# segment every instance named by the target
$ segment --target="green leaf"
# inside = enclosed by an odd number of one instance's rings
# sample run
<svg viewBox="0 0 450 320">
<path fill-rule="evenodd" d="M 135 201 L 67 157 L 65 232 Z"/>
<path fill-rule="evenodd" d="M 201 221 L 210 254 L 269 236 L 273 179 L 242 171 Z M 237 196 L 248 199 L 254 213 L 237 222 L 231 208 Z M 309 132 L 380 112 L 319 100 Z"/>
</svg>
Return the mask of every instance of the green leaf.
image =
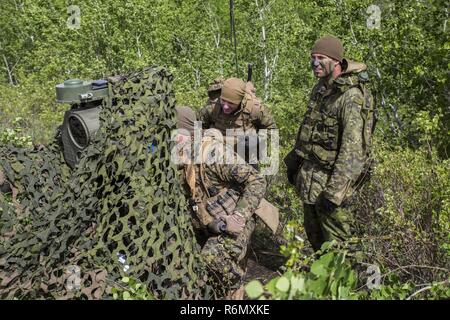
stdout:
<svg viewBox="0 0 450 320">
<path fill-rule="evenodd" d="M 352 270 L 351 270 L 349 275 L 348 277 L 347 284 L 348 284 L 350 288 L 354 288 L 356 286 L 357 282 L 357 278 L 356 273 Z"/>
<path fill-rule="evenodd" d="M 320 250 L 323 252 L 328 250 L 329 249 L 333 246 L 334 246 L 335 242 L 333 241 L 326 241 L 328 242 L 324 242 L 322 245 Z"/>
<path fill-rule="evenodd" d="M 129 292 L 125 291 L 123 294 L 123 299 L 125 300 L 129 300 L 130 298 L 131 297 Z"/>
<path fill-rule="evenodd" d="M 276 288 L 276 284 L 278 280 L 278 277 L 273 279 L 267 283 L 265 287 L 266 287 L 266 290 L 273 294 L 274 292 L 275 294 Z"/>
<path fill-rule="evenodd" d="M 249 298 L 253 299 L 257 299 L 259 297 L 264 293 L 264 289 L 261 283 L 257 280 L 253 280 L 247 284 L 245 288 L 247 294 Z"/>
<path fill-rule="evenodd" d="M 292 276 L 291 281 L 291 288 L 288 299 L 290 299 L 294 298 L 297 293 L 298 292 L 302 293 L 305 289 L 305 281 L 303 277 L 297 276 Z"/>
<path fill-rule="evenodd" d="M 281 277 L 277 282 L 276 285 L 276 289 L 282 292 L 288 292 L 290 285 L 290 284 L 289 280 L 285 277 Z"/>
<path fill-rule="evenodd" d="M 122 282 L 127 283 L 129 283 L 130 279 L 127 277 L 123 277 L 122 280 Z"/>
<path fill-rule="evenodd" d="M 15 162 L 11 164 L 11 168 L 17 173 L 19 173 L 25 168 L 24 165 L 23 165 L 19 162 Z"/>
<path fill-rule="evenodd" d="M 308 281 L 308 289 L 309 289 L 315 293 L 316 297 L 320 298 L 321 297 L 322 297 L 326 287 L 326 283 L 323 279 L 319 279 L 317 280 L 312 280 Z"/>
<path fill-rule="evenodd" d="M 333 297 L 337 297 L 338 295 L 338 282 L 336 281 L 334 281 L 331 283 L 330 290 Z"/>
<path fill-rule="evenodd" d="M 314 262 L 311 267 L 311 272 L 316 275 L 320 277 L 324 277 L 328 275 L 328 273 L 324 266 L 323 265 L 321 260 L 318 260 Z"/>
<path fill-rule="evenodd" d="M 346 299 L 348 297 L 349 293 L 349 289 L 346 287 L 342 287 L 342 286 L 338 288 L 338 297 L 341 299 Z"/>
<path fill-rule="evenodd" d="M 335 254 L 332 252 L 330 252 L 320 257 L 319 262 L 320 260 L 322 264 L 325 268 L 326 267 L 330 266 L 331 263 L 335 257 Z"/>
</svg>

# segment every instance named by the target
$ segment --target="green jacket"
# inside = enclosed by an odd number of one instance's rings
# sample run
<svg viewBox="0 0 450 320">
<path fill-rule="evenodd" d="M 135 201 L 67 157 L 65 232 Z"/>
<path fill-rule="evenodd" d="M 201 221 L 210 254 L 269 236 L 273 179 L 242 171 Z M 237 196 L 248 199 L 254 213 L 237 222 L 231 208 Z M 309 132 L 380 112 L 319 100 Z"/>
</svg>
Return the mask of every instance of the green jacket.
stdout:
<svg viewBox="0 0 450 320">
<path fill-rule="evenodd" d="M 301 198 L 305 203 L 314 204 L 319 196 L 323 191 L 325 197 L 337 205 L 341 205 L 342 201 L 353 193 L 353 185 L 364 170 L 368 152 L 364 137 L 365 121 L 363 109 L 364 99 L 372 99 L 372 95 L 365 97 L 362 91 L 358 85 L 360 80 L 358 74 L 367 68 L 364 64 L 350 61 L 346 70 L 336 79 L 332 80 L 330 87 L 327 91 L 322 80 L 313 88 L 310 101 L 302 123 L 298 131 L 295 146 L 287 158 L 297 158 L 297 161 L 287 161 L 287 166 L 298 166 L 298 172 L 295 179 L 295 184 Z"/>
</svg>

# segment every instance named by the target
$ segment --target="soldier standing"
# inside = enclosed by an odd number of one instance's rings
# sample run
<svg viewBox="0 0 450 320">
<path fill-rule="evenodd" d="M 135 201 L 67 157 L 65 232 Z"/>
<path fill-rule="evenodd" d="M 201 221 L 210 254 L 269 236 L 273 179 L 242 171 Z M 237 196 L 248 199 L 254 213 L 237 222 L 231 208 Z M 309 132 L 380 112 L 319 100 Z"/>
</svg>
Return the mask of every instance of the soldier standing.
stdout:
<svg viewBox="0 0 450 320">
<path fill-rule="evenodd" d="M 229 164 L 208 161 L 207 157 L 213 153 L 216 158 L 225 145 L 203 136 L 199 152 L 201 159 L 200 163 L 194 162 L 191 156 L 184 159 L 181 171 L 184 188 L 189 199 L 194 229 L 202 249 L 201 252 L 207 264 L 211 275 L 222 285 L 218 288 L 230 288 L 234 293 L 233 298 L 243 298 L 243 291 L 242 282 L 246 267 L 246 258 L 250 241 L 255 225 L 255 219 L 253 214 L 262 200 L 266 190 L 266 182 L 263 176 L 247 163 L 235 164 Z M 193 145 L 192 140 L 194 133 L 194 123 L 196 116 L 193 110 L 187 107 L 177 107 L 177 124 L 178 130 L 177 141 L 179 145 L 188 144 Z M 182 157 L 187 156 L 181 152 Z"/>
<path fill-rule="evenodd" d="M 304 226 L 309 240 L 314 250 L 318 250 L 324 242 L 333 240 L 344 241 L 351 236 L 350 228 L 353 217 L 348 210 L 344 210 L 346 200 L 351 196 L 360 177 L 364 173 L 368 158 L 370 141 L 374 126 L 373 99 L 369 90 L 363 85 L 368 79 L 365 64 L 343 59 L 344 48 L 340 40 L 332 36 L 324 36 L 315 42 L 311 54 L 311 67 L 315 75 L 319 80 L 312 91 L 309 104 L 302 123 L 298 131 L 294 148 L 285 159 L 289 182 L 295 186 L 304 204 Z"/>
</svg>

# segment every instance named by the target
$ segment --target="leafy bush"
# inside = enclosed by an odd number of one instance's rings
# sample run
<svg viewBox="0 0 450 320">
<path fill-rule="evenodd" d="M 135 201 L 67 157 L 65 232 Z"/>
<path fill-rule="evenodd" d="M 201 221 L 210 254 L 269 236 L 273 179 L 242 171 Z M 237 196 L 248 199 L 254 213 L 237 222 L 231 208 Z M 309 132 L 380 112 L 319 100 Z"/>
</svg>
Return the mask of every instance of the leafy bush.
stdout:
<svg viewBox="0 0 450 320">
<path fill-rule="evenodd" d="M 347 251 L 329 251 L 313 262 L 311 263 L 309 272 L 300 273 L 291 271 L 287 271 L 283 276 L 274 278 L 265 285 L 265 291 L 259 282 L 255 280 L 246 285 L 246 289 L 247 295 L 251 298 L 258 298 L 262 296 L 274 299 L 349 299 L 358 297 L 351 293 L 355 288 L 357 281 L 356 274 L 352 269 L 350 264 L 346 259 Z M 323 250 L 326 252 L 328 243 L 323 246 Z"/>
<path fill-rule="evenodd" d="M 381 144 L 375 150 L 375 157 L 377 164 L 370 181 L 356 197 L 354 205 L 355 215 L 358 219 L 357 228 L 357 234 L 367 240 L 361 242 L 365 251 L 370 254 L 372 260 L 391 269 L 396 269 L 402 276 L 402 280 L 410 280 L 416 283 L 438 281 L 449 272 L 450 266 L 450 163 L 447 159 L 440 161 L 434 152 L 430 153 L 426 148 L 416 150 L 397 148 L 390 148 L 385 144 Z"/>
<path fill-rule="evenodd" d="M 53 3 L 1 0 L 0 7 L 3 17 L 0 21 L 0 143 L 11 143 L 22 148 L 48 142 L 69 106 L 55 103 L 54 86 L 68 78 L 92 79 L 151 64 L 165 65 L 172 71 L 178 103 L 199 108 L 205 103 L 208 83 L 219 75 L 244 77 L 247 63 L 254 63 L 253 79 L 257 92 L 271 111 L 280 130 L 280 160 L 292 148 L 297 130 L 306 107 L 310 91 L 315 81 L 309 69 L 310 48 L 317 38 L 325 34 L 334 34 L 343 40 L 346 57 L 362 61 L 368 65 L 372 85 L 380 110 L 374 154 L 376 165 L 371 179 L 357 195 L 352 207 L 357 219 L 355 236 L 368 262 L 380 265 L 385 282 L 378 291 L 372 291 L 365 298 L 406 298 L 420 284 L 440 283 L 446 280 L 450 267 L 450 159 L 450 116 L 448 88 L 449 44 L 447 3 L 442 0 L 419 1 L 413 0 L 377 1 L 381 14 L 381 29 L 367 29 L 368 9 L 373 0 L 306 0 L 262 1 L 245 0 L 236 2 L 236 19 L 238 66 L 234 66 L 234 48 L 229 39 L 228 3 L 224 1 L 172 0 L 160 2 L 139 0 L 122 1 L 112 0 L 79 0 L 75 3 L 81 8 L 81 24 L 79 29 L 67 28 L 67 3 L 63 1 Z M 313 256 L 301 225 L 302 207 L 295 190 L 287 184 L 284 165 L 280 162 L 280 172 L 273 180 L 267 197 L 279 207 L 288 242 L 280 250 L 287 257 L 285 278 L 290 284 L 301 276 L 306 289 L 291 293 L 276 288 L 286 289 L 286 280 L 272 283 L 269 291 L 278 292 L 272 297 L 313 298 L 343 298 L 348 291 L 331 288 L 332 279 L 314 273 L 309 269 L 318 260 Z M 349 253 L 335 252 L 324 269 L 335 277 L 337 267 L 347 270 L 341 258 Z M 449 292 L 436 285 L 429 285 L 413 298 L 447 296 Z M 354 298 L 353 288 L 344 276 L 335 286 L 349 288 L 348 298 Z M 320 278 L 326 285 L 322 292 L 310 284 Z M 129 289 L 125 297 L 117 292 L 117 298 L 128 298 L 136 294 Z"/>
<path fill-rule="evenodd" d="M 302 266 L 308 269 L 301 271 L 297 267 L 291 268 L 282 275 L 274 278 L 264 285 L 259 280 L 253 280 L 247 284 L 245 288 L 247 296 L 251 299 L 297 300 L 310 299 L 356 300 L 371 299 L 405 299 L 420 298 L 435 299 L 450 298 L 450 278 L 440 282 L 435 282 L 425 286 L 417 286 L 410 282 L 402 282 L 394 273 L 384 277 L 383 283 L 373 287 L 366 285 L 371 280 L 367 277 L 367 283 L 363 284 L 366 279 L 363 272 L 357 272 L 354 266 L 358 265 L 356 254 L 351 253 L 344 245 L 333 242 L 326 242 L 318 253 L 318 258 L 310 260 L 308 264 Z M 359 267 L 364 265 L 359 262 Z"/>
<path fill-rule="evenodd" d="M 142 284 L 137 280 L 133 278 L 127 277 L 121 278 L 121 283 L 117 286 L 112 289 L 113 299 L 116 300 L 154 300 L 154 298 L 148 291 L 146 285 Z"/>
<path fill-rule="evenodd" d="M 346 244 L 326 246 L 322 256 L 314 256 L 309 247 L 301 221 L 301 208 L 297 208 L 297 217 L 286 224 L 283 232 L 288 244 L 281 246 L 280 250 L 288 259 L 284 266 L 285 273 L 264 285 L 257 281 L 250 282 L 247 287 L 247 294 L 250 298 L 277 299 L 439 299 L 450 297 L 449 275 L 450 271 L 450 164 L 448 160 L 441 160 L 432 146 L 431 138 L 434 126 L 429 122 L 425 113 L 422 123 L 424 141 L 430 142 L 421 148 L 413 149 L 389 145 L 378 136 L 374 143 L 373 156 L 376 164 L 369 180 L 357 194 L 350 207 L 356 216 L 355 237 Z M 375 288 L 368 288 L 368 268 L 371 264 L 380 268 L 379 286 Z M 289 193 L 281 188 L 286 182 L 279 180 L 279 186 L 272 187 L 271 191 Z M 359 249 L 356 254 L 351 253 L 355 248 Z M 349 253 L 347 246 L 353 246 Z"/>
<path fill-rule="evenodd" d="M 4 130 L 0 131 L 0 144 L 11 144 L 17 147 L 32 147 L 33 144 L 31 136 L 27 135 L 23 135 L 23 130 L 21 126 L 19 126 L 21 121 L 24 120 L 20 117 L 16 117 L 12 122 L 13 128 L 7 128 Z"/>
</svg>

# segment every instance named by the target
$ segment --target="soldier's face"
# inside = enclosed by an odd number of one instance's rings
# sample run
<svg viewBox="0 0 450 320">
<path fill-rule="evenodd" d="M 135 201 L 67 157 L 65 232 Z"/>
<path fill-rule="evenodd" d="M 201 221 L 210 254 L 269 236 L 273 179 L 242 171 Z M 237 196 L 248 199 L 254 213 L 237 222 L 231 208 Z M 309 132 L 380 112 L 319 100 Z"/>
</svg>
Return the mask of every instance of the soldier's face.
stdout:
<svg viewBox="0 0 450 320">
<path fill-rule="evenodd" d="M 238 104 L 235 104 L 226 100 L 221 98 L 220 100 L 222 108 L 222 111 L 226 114 L 230 114 L 237 110 L 239 106 Z"/>
<path fill-rule="evenodd" d="M 336 65 L 336 61 L 324 55 L 320 54 L 312 54 L 311 57 L 311 67 L 314 74 L 317 78 L 324 78 L 328 76 L 333 73 L 333 71 Z"/>
<path fill-rule="evenodd" d="M 187 135 L 181 133 L 177 133 L 176 138 L 176 143 L 179 144 L 183 144 L 191 141 L 191 137 Z"/>
</svg>

